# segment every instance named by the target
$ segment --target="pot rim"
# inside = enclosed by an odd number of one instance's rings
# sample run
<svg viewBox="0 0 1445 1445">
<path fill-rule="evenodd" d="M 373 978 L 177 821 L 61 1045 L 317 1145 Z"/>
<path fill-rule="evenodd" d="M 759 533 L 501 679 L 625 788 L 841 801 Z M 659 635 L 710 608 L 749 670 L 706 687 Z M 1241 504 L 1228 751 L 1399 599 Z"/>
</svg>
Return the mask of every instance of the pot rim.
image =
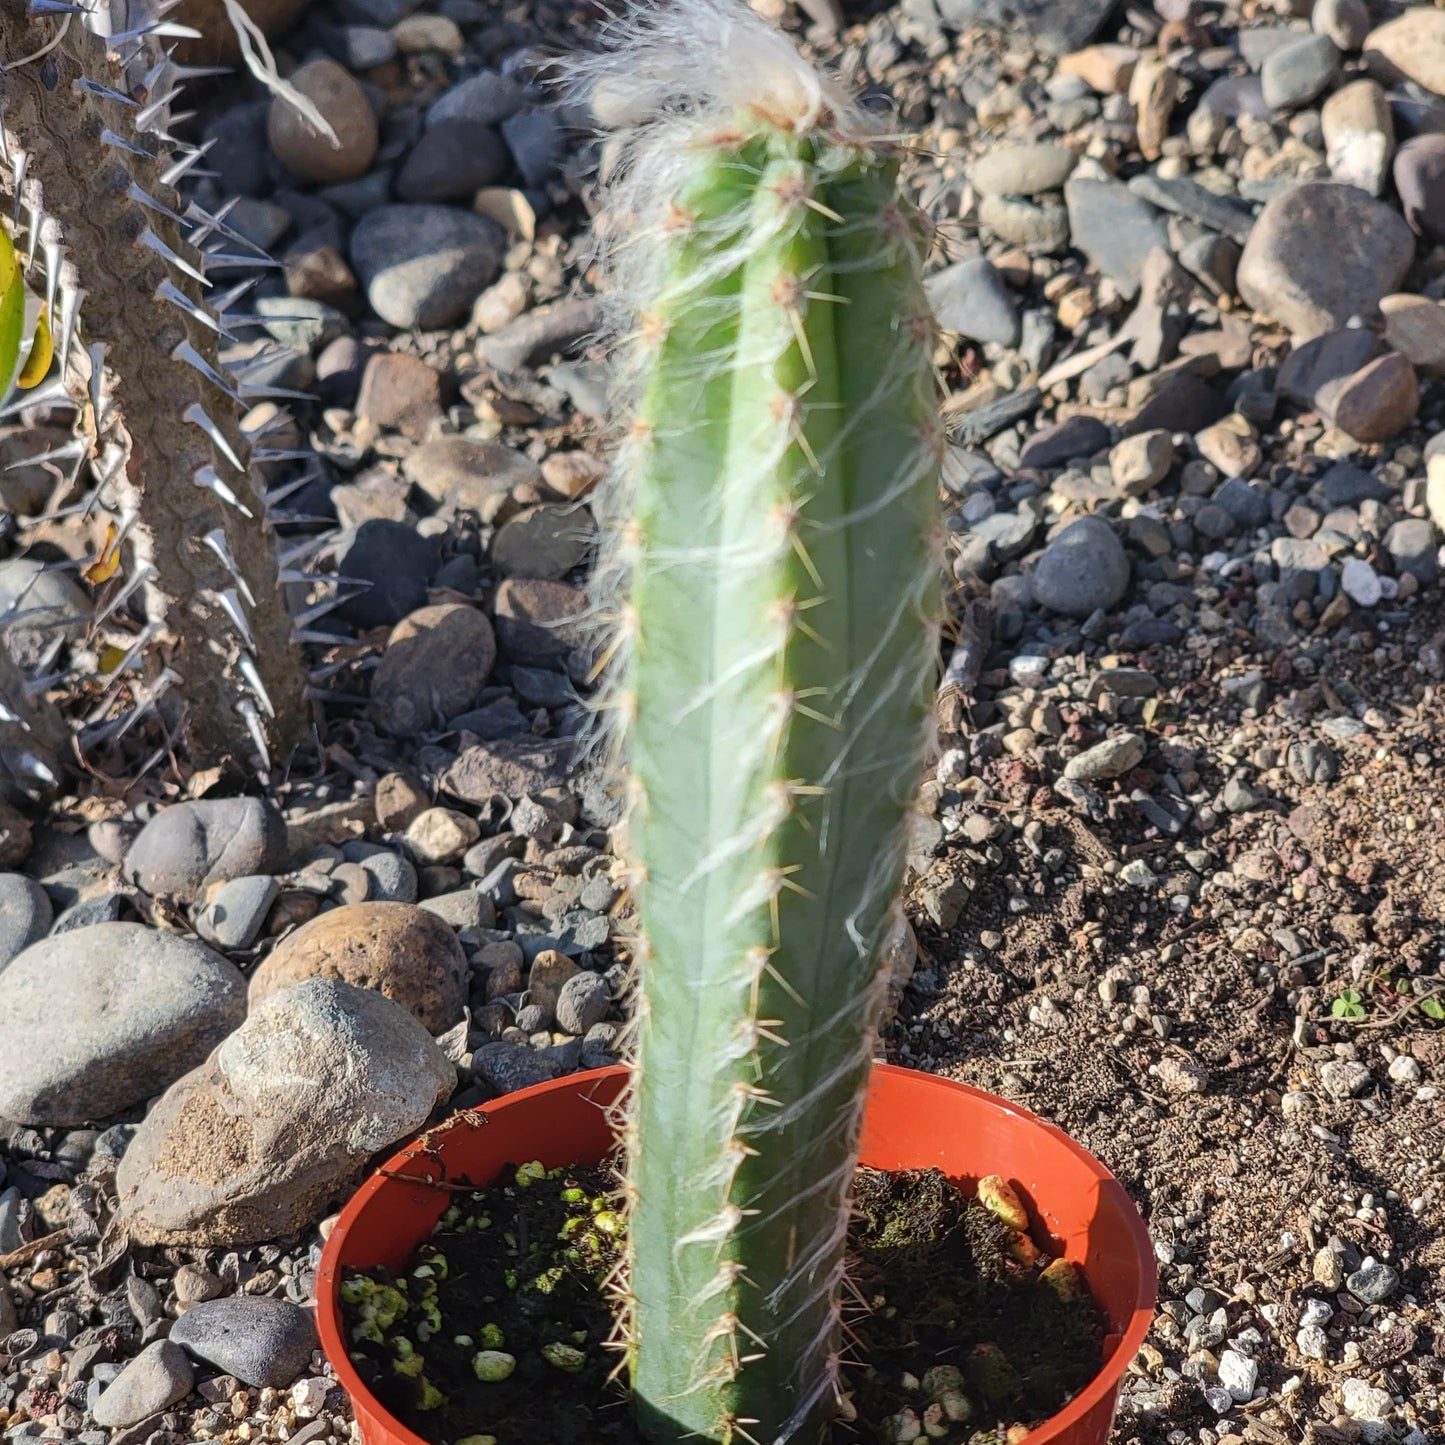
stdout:
<svg viewBox="0 0 1445 1445">
<path fill-rule="evenodd" d="M 1140 1264 L 1138 1285 L 1124 1330 L 1106 1335 L 1106 1347 L 1113 1346 L 1097 1374 L 1064 1408 L 1030 1431 L 1025 1445 L 1043 1445 L 1062 1438 L 1101 1404 L 1116 1397 L 1123 1377 L 1145 1339 L 1157 1300 L 1157 1271 L 1152 1242 L 1139 1210 L 1117 1179 L 1099 1160 L 1061 1128 L 1024 1107 L 960 1081 L 898 1065 L 877 1062 L 870 1077 L 870 1090 L 879 1076 L 906 1078 L 911 1087 L 923 1087 L 954 1098 L 964 1095 L 1024 1125 L 1044 1132 L 1082 1163 L 1104 1193 L 1115 1195 Z M 398 1173 L 423 1154 L 415 1138 L 374 1169 L 342 1208 L 327 1239 L 316 1275 L 316 1316 L 322 1348 L 341 1385 L 353 1399 L 363 1397 L 368 1413 L 386 1417 L 393 1445 L 432 1445 L 387 1411 L 367 1387 L 351 1361 L 340 1314 L 340 1251 L 352 1225 L 382 1190 L 397 1183 L 386 1173 Z M 622 1079 L 631 1071 L 628 1064 L 574 1073 L 504 1095 L 481 1108 L 492 1109 Z M 457 1127 L 464 1114 L 459 1113 L 443 1121 L 443 1128 Z"/>
</svg>

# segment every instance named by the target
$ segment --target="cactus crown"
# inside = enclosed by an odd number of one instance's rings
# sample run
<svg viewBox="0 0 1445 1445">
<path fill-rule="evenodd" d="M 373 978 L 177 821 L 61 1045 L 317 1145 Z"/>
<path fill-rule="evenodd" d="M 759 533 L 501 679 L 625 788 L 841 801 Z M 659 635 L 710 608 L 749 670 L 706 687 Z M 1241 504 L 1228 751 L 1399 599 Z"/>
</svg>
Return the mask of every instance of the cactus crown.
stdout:
<svg viewBox="0 0 1445 1445">
<path fill-rule="evenodd" d="M 931 697 L 940 588 L 934 537 L 939 445 L 920 222 L 898 195 L 899 146 L 742 6 L 686 0 L 624 16 L 616 45 L 579 67 L 599 118 L 615 126 L 606 217 L 607 265 L 629 420 L 611 486 L 611 660 L 605 707 L 628 783 L 624 842 L 639 902 L 637 1068 L 625 1118 L 631 1227 L 623 1301 L 639 1424 L 652 1439 L 777 1442 L 815 1437 L 834 1407 L 847 1199 L 881 993 L 877 946 L 897 889 Z"/>
</svg>

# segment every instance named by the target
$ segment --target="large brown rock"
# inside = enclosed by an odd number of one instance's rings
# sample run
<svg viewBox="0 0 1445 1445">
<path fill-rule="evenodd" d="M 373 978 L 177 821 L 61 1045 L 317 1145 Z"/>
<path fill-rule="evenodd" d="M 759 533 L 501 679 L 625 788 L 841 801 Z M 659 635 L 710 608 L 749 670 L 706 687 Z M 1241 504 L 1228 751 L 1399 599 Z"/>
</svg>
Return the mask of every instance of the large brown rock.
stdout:
<svg viewBox="0 0 1445 1445">
<path fill-rule="evenodd" d="M 1374 80 L 1364 78 L 1345 85 L 1325 99 L 1320 111 L 1320 123 L 1332 178 L 1340 182 L 1353 185 L 1377 197 L 1384 189 L 1395 147 L 1393 118 L 1384 89 Z"/>
<path fill-rule="evenodd" d="M 516 661 L 533 664 L 564 657 L 575 647 L 582 645 L 588 637 L 588 601 L 584 592 L 563 582 L 524 577 L 508 577 L 499 585 L 495 598 L 496 633 L 501 649 Z"/>
<path fill-rule="evenodd" d="M 1425 5 L 1414 5 L 1396 18 L 1378 27 L 1367 36 L 1364 45 L 1364 59 L 1371 72 L 1391 84 L 1407 78 L 1437 95 L 1445 96 L 1445 10 Z"/>
<path fill-rule="evenodd" d="M 498 505 L 515 485 L 535 485 L 542 476 L 537 463 L 512 448 L 455 435 L 429 441 L 416 448 L 402 463 L 402 475 L 440 506 L 479 512 L 486 521 L 495 515 Z"/>
<path fill-rule="evenodd" d="M 372 357 L 365 369 L 356 406 L 357 415 L 384 430 L 398 430 L 408 437 L 419 440 L 442 414 L 442 379 L 437 370 L 419 358 L 402 353 L 385 352 Z"/>
<path fill-rule="evenodd" d="M 355 1180 L 371 1156 L 420 1128 L 456 1085 L 456 1070 L 415 1018 L 379 993 L 316 977 L 267 999 L 198 1067 L 170 1087 L 146 1116 L 119 1166 L 116 1181 L 121 1223 L 134 1243 L 232 1248 L 289 1235 L 317 1222 Z"/>
<path fill-rule="evenodd" d="M 1393 439 L 1413 421 L 1419 408 L 1420 392 L 1414 368 L 1406 357 L 1396 352 L 1387 352 L 1366 365 L 1344 382 L 1322 407 L 1338 428 L 1357 441 L 1367 444 L 1382 443 Z"/>
<path fill-rule="evenodd" d="M 1434 245 L 1445 243 L 1445 135 L 1437 134 L 1417 135 L 1401 146 L 1394 162 L 1393 174 L 1400 203 L 1407 222 L 1415 232 Z"/>
<path fill-rule="evenodd" d="M 505 577 L 559 580 L 580 563 L 595 535 L 592 514 L 584 507 L 541 505 L 524 510 L 507 521 L 498 529 L 491 548 L 491 558 L 494 569 Z"/>
<path fill-rule="evenodd" d="M 1382 299 L 1381 310 L 1385 317 L 1385 339 L 1390 346 L 1404 355 L 1416 367 L 1430 376 L 1445 375 L 1445 304 L 1417 294 L 1397 294 Z"/>
<path fill-rule="evenodd" d="M 1296 344 L 1344 327 L 1354 316 L 1369 322 L 1377 317 L 1380 299 L 1399 289 L 1414 257 L 1416 239 L 1396 210 L 1353 186 L 1326 182 L 1305 182 L 1278 193 L 1263 207 L 1238 266 L 1237 282 L 1240 295 L 1257 313 L 1281 322 L 1293 332 Z"/>
<path fill-rule="evenodd" d="M 463 603 L 422 607 L 405 618 L 393 630 L 372 682 L 371 710 L 374 721 L 382 730 L 403 736 L 412 736 L 462 713 L 479 693 L 496 659 L 496 644 L 491 624 L 480 611 Z"/>
<path fill-rule="evenodd" d="M 176 57 L 186 65 L 234 64 L 240 58 L 240 47 L 222 0 L 184 0 L 172 18 L 201 32 L 201 39 L 180 41 Z M 242 8 L 268 37 L 279 35 L 296 23 L 310 5 L 311 0 L 241 0 Z"/>
<path fill-rule="evenodd" d="M 378 902 L 344 906 L 317 916 L 284 939 L 252 976 L 249 993 L 251 1009 L 275 993 L 313 978 L 328 978 L 380 992 L 406 1009 L 433 1034 L 443 1033 L 462 1017 L 468 970 L 466 957 L 451 928 L 432 914 L 408 903 Z"/>
<path fill-rule="evenodd" d="M 570 756 L 565 744 L 531 737 L 521 737 L 484 743 L 465 749 L 441 777 L 441 786 L 450 795 L 480 807 L 495 795 L 514 799 L 537 794 L 565 782 Z"/>
<path fill-rule="evenodd" d="M 326 57 L 303 63 L 290 77 L 293 88 L 310 101 L 335 134 L 335 142 L 317 129 L 286 99 L 275 97 L 269 111 L 267 133 L 273 154 L 293 175 L 322 184 L 353 180 L 366 172 L 376 154 L 379 134 L 376 116 L 362 87 L 344 67 Z"/>
</svg>

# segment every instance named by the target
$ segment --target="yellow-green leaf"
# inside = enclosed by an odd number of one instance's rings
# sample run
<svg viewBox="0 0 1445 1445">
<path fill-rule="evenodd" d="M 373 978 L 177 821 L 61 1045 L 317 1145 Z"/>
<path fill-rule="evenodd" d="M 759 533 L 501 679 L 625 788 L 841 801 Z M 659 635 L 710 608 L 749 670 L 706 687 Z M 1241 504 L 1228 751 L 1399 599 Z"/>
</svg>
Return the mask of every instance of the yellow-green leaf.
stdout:
<svg viewBox="0 0 1445 1445">
<path fill-rule="evenodd" d="M 42 305 L 35 324 L 29 355 L 16 380 L 16 385 L 24 390 L 33 387 L 43 380 L 48 372 L 53 355 L 53 341 L 46 308 Z"/>
<path fill-rule="evenodd" d="M 117 571 L 120 561 L 120 548 L 116 544 L 118 529 L 114 521 L 108 523 L 105 540 L 100 546 L 96 557 L 82 570 L 82 576 L 86 582 L 93 586 L 97 586 L 109 580 Z"/>
<path fill-rule="evenodd" d="M 8 392 L 18 364 L 24 320 L 25 292 L 21 270 L 12 244 L 7 234 L 0 228 L 0 397 Z"/>
</svg>

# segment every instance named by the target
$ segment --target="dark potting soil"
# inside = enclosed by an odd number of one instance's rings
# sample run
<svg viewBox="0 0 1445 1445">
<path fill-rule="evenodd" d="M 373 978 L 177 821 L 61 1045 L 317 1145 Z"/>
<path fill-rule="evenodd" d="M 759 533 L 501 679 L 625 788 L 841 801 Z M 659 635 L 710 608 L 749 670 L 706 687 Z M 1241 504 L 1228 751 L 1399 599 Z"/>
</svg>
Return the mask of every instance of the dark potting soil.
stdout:
<svg viewBox="0 0 1445 1445">
<path fill-rule="evenodd" d="M 544 1173 L 536 1164 L 510 1168 L 489 1189 L 461 1193 L 400 1276 L 381 1270 L 350 1274 L 343 1287 L 343 1312 L 357 1367 L 383 1405 L 420 1436 L 442 1445 L 639 1445 L 613 1348 L 615 1309 L 603 1286 L 621 1258 L 625 1220 L 614 1210 L 616 1177 L 608 1167 Z M 1096 1375 L 1102 1364 L 1103 1319 L 1075 1267 L 1040 1255 L 1030 1240 L 935 1170 L 884 1172 L 859 1169 L 849 1246 L 851 1279 L 857 1301 L 847 1321 L 855 1362 L 843 1374 L 848 1407 L 832 1427 L 830 1445 L 861 1441 L 890 1445 L 908 1435 L 907 1410 L 929 1438 L 947 1445 L 1004 1445 L 1058 1410 Z"/>
</svg>

